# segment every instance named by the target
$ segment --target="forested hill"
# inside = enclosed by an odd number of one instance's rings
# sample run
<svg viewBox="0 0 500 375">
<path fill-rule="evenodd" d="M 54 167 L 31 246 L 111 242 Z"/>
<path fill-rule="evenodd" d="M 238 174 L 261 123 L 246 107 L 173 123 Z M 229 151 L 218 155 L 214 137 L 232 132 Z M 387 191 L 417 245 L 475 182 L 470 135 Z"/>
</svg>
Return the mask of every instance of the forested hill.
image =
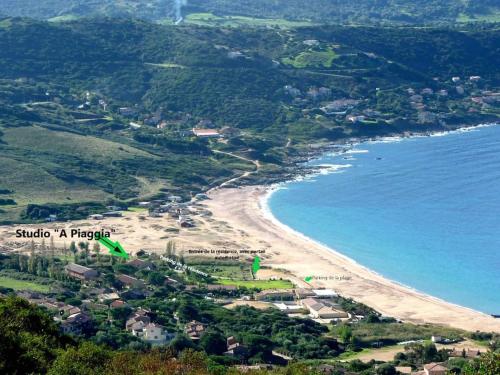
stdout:
<svg viewBox="0 0 500 375">
<path fill-rule="evenodd" d="M 168 191 L 187 197 L 254 169 L 255 165 L 221 153 L 233 152 L 261 162 L 264 167 L 250 178 L 260 183 L 283 178 L 282 174 L 310 144 L 337 142 L 341 138 L 400 134 L 407 131 L 445 130 L 465 124 L 476 124 L 498 119 L 499 53 L 499 31 L 493 26 L 476 25 L 461 29 L 327 26 L 285 29 L 263 28 L 221 28 L 190 25 L 159 25 L 143 21 L 108 18 L 88 19 L 57 23 L 18 18 L 0 18 L 0 221 L 39 220 L 54 212 L 63 219 L 82 217 L 103 207 L 81 204 L 117 199 L 128 202 Z M 219 130 L 225 137 L 221 142 L 196 137 L 191 130 L 196 127 L 207 127 Z M 37 207 L 52 202 L 65 207 Z"/>
<path fill-rule="evenodd" d="M 419 24 L 437 22 L 447 22 L 452 23 L 461 19 L 486 19 L 495 20 L 495 14 L 498 18 L 500 7 L 497 0 L 473 0 L 469 1 L 451 0 L 358 0 L 354 1 L 344 0 L 271 0 L 191 0 L 190 4 L 202 10 L 224 14 L 243 15 L 257 17 L 267 17 L 300 20 L 307 19 L 324 23 L 341 23 L 350 22 L 354 23 L 385 22 L 409 24 Z"/>
<path fill-rule="evenodd" d="M 182 10 L 183 16 L 209 12 L 218 15 L 225 15 L 294 20 L 308 20 L 320 23 L 388 23 L 409 24 L 448 23 L 476 21 L 486 21 L 495 22 L 499 20 L 500 6 L 497 0 L 421 0 L 417 1 L 407 0 L 306 0 L 177 0 L 179 4 L 185 4 Z M 136 17 L 149 20 L 160 21 L 177 19 L 176 0 L 65 0 L 0 0 L 0 12 L 12 16 L 23 16 L 44 19 L 67 19 L 88 16 Z"/>
</svg>

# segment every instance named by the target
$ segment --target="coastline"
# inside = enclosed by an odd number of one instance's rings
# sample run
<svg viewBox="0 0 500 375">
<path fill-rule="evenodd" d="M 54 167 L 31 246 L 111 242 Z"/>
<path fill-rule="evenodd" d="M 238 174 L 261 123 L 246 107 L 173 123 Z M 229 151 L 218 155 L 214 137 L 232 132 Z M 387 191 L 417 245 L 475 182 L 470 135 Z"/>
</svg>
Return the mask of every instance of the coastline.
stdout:
<svg viewBox="0 0 500 375">
<path fill-rule="evenodd" d="M 369 306 L 387 316 L 391 316 L 403 321 L 419 324 L 430 323 L 453 327 L 471 331 L 487 331 L 500 332 L 500 320 L 469 308 L 453 304 L 385 278 L 337 251 L 315 241 L 279 222 L 266 207 L 266 198 L 272 193 L 273 187 L 254 186 L 250 187 L 223 189 L 216 189 L 210 192 L 210 199 L 206 204 L 218 220 L 226 221 L 235 230 L 242 233 L 243 237 L 248 239 L 247 244 L 265 244 L 266 253 L 262 257 L 262 265 L 270 267 L 279 274 L 282 269 L 290 279 L 300 286 L 306 286 L 331 288 L 343 296 L 352 298 Z M 318 276 L 309 283 L 304 282 L 304 278 L 311 275 Z M 269 270 L 265 277 L 274 272 Z"/>
</svg>

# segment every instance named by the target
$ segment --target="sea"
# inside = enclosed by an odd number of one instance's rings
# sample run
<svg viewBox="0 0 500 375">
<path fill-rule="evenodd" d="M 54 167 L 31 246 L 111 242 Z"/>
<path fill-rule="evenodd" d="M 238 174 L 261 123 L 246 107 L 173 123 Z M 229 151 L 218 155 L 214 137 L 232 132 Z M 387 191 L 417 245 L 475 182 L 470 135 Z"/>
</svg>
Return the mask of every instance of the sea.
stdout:
<svg viewBox="0 0 500 375">
<path fill-rule="evenodd" d="M 277 220 L 294 230 L 337 251 L 387 278 L 446 301 L 490 314 L 500 314 L 500 126 L 492 125 L 429 136 L 406 138 L 388 138 L 346 146 L 341 151 L 324 155 L 308 164 L 322 166 L 321 173 L 280 185 L 267 199 L 268 209 Z"/>
</svg>

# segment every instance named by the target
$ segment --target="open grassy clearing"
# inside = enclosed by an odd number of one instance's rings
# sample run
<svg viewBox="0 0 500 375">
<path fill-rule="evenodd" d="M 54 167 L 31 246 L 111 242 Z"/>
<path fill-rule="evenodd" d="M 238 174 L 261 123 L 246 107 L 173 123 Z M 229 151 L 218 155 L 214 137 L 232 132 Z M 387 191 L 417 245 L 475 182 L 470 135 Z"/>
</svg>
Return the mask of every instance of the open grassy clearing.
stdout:
<svg viewBox="0 0 500 375">
<path fill-rule="evenodd" d="M 307 21 L 292 21 L 283 19 L 261 18 L 257 18 L 241 16 L 217 16 L 211 13 L 191 13 L 186 17 L 185 22 L 191 24 L 210 26 L 238 27 L 241 26 L 276 26 L 284 28 L 288 28 L 310 26 L 314 24 Z"/>
<path fill-rule="evenodd" d="M 50 287 L 46 285 L 43 285 L 32 282 L 14 279 L 12 278 L 0 276 L 0 287 L 10 288 L 16 290 L 29 290 L 41 292 L 48 292 L 50 289 Z"/>
<path fill-rule="evenodd" d="M 332 48 L 328 48 L 327 50 L 323 51 L 306 51 L 302 52 L 293 58 L 286 58 L 282 59 L 282 62 L 287 65 L 290 65 L 296 68 L 321 67 L 328 68 L 332 66 L 334 60 L 339 57 L 336 53 Z"/>
<path fill-rule="evenodd" d="M 156 158 L 156 157 L 141 150 L 113 142 L 90 136 L 84 136 L 67 132 L 62 132 L 50 130 L 37 126 L 29 127 L 9 128 L 4 130 L 5 135 L 1 138 L 8 146 L 23 150 L 34 150 L 40 153 L 51 153 L 75 155 L 79 155 L 87 159 L 105 161 L 110 164 L 113 160 L 120 160 L 139 156 Z"/>
</svg>

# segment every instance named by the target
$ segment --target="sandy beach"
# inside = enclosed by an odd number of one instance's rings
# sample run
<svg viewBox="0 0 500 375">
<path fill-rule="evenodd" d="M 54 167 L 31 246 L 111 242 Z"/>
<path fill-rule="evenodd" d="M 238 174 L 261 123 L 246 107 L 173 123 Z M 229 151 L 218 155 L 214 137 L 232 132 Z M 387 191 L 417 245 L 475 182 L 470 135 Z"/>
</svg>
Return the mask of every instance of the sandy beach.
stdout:
<svg viewBox="0 0 500 375">
<path fill-rule="evenodd" d="M 1 251 L 28 251 L 30 239 L 19 239 L 14 236 L 17 229 L 45 229 L 57 234 L 64 228 L 68 231 L 75 228 L 85 231 L 107 230 L 112 231 L 111 238 L 120 242 L 128 253 L 132 254 L 141 249 L 157 253 L 164 253 L 167 242 L 174 241 L 178 253 L 188 258 L 194 254 L 214 259 L 210 250 L 224 250 L 239 254 L 239 261 L 247 259 L 250 265 L 253 256 L 247 254 L 253 250 L 260 251 L 262 269 L 256 274 L 259 279 L 285 278 L 290 280 L 299 287 L 327 287 L 346 297 L 350 297 L 375 309 L 384 315 L 415 323 L 432 323 L 450 326 L 471 331 L 491 331 L 500 332 L 500 320 L 479 312 L 449 303 L 411 289 L 386 279 L 338 253 L 295 232 L 273 219 L 263 205 L 268 190 L 264 187 L 246 187 L 237 189 L 218 188 L 209 192 L 210 199 L 191 206 L 192 217 L 197 225 L 193 228 L 180 228 L 176 220 L 165 215 L 161 217 L 149 217 L 147 211 L 125 212 L 123 217 L 111 218 L 101 221 L 87 220 L 29 225 L 0 226 Z M 55 238 L 56 247 L 68 246 L 71 240 Z M 308 276 L 318 277 L 307 283 L 303 279 Z M 200 255 L 198 250 L 205 250 L 206 255 Z M 36 243 L 40 244 L 41 240 L 37 238 Z"/>
<path fill-rule="evenodd" d="M 386 279 L 336 252 L 293 231 L 270 218 L 262 204 L 267 191 L 262 187 L 246 187 L 238 189 L 221 189 L 211 192 L 211 199 L 207 205 L 217 219 L 229 222 L 233 229 L 241 232 L 245 239 L 247 245 L 258 247 L 264 245 L 266 250 L 262 265 L 285 271 L 293 275 L 296 282 L 300 283 L 306 277 L 311 275 L 328 278 L 327 280 L 311 280 L 310 285 L 314 287 L 325 287 L 332 288 L 340 294 L 352 298 L 373 308 L 385 315 L 394 317 L 408 322 L 441 324 L 471 331 L 491 331 L 500 332 L 500 320 L 476 311 L 449 303 L 411 289 Z"/>
</svg>

